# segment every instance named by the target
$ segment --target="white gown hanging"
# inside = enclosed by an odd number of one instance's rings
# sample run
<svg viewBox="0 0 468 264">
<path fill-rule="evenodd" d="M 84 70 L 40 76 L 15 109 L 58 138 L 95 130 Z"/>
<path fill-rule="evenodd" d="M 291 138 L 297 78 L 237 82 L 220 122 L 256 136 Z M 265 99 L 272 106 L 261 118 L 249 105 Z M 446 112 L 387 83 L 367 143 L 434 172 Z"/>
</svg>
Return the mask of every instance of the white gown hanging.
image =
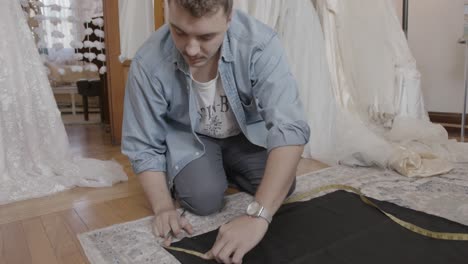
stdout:
<svg viewBox="0 0 468 264">
<path fill-rule="evenodd" d="M 405 116 L 418 119 L 428 120 L 424 105 L 422 93 L 420 86 L 420 74 L 416 67 L 416 62 L 410 51 L 395 10 L 393 3 L 389 0 L 357 0 L 351 1 L 329 0 L 325 1 L 319 0 L 319 12 L 324 12 L 322 17 L 330 22 L 325 31 L 332 29 L 328 34 L 334 34 L 335 39 L 333 47 L 342 64 L 344 77 L 347 82 L 347 91 L 353 99 L 360 114 L 368 116 L 374 122 L 384 123 L 398 116 Z"/>
<path fill-rule="evenodd" d="M 354 160 L 353 155 L 362 160 L 366 152 L 363 146 L 347 147 L 356 135 L 366 135 L 367 140 L 374 142 L 373 146 L 378 146 L 382 150 L 387 150 L 372 157 L 366 157 L 367 163 L 364 165 L 372 165 L 385 166 L 385 161 L 389 159 L 391 146 L 369 131 L 360 120 L 344 111 L 339 107 L 338 96 L 331 87 L 338 85 L 332 82 L 338 78 L 331 78 L 327 58 L 325 54 L 326 50 L 319 18 L 310 0 L 275 0 L 271 1 L 257 0 L 236 0 L 236 7 L 248 13 L 276 30 L 284 46 L 292 72 L 298 83 L 298 87 L 311 131 L 311 138 L 304 151 L 303 156 L 307 158 L 312 158 L 330 164 L 335 164 L 344 160 Z M 347 130 L 351 125 L 353 130 Z M 346 100 L 351 101 L 349 96 Z"/>
<path fill-rule="evenodd" d="M 126 60 L 132 60 L 134 56 L 142 44 L 144 43 L 154 30 L 154 12 L 152 0 L 119 0 L 119 21 L 120 37 L 121 53 L 118 59 L 122 62 Z"/>
<path fill-rule="evenodd" d="M 304 156 L 315 158 L 327 163 L 333 163 L 337 161 L 335 154 L 335 145 L 336 122 L 333 118 L 336 112 L 336 104 L 333 99 L 327 63 L 324 54 L 325 50 L 320 23 L 311 2 L 307 0 L 236 0 L 235 7 L 247 13 L 276 30 L 281 40 L 290 63 L 291 70 L 298 82 L 298 87 L 308 119 L 312 134 L 310 142 L 306 147 Z"/>
<path fill-rule="evenodd" d="M 348 154 L 348 158 L 339 161 L 353 165 L 370 165 L 374 163 L 381 167 L 393 169 L 406 176 L 428 176 L 448 172 L 452 167 L 451 162 L 467 161 L 468 145 L 448 140 L 448 135 L 443 127 L 429 122 L 424 107 L 420 85 L 420 76 L 399 23 L 393 4 L 390 0 L 355 0 L 351 1 L 335 0 L 317 0 L 316 4 L 323 28 L 327 58 L 331 74 L 332 88 L 339 104 L 345 114 L 359 120 L 359 127 L 347 123 L 344 129 L 351 135 L 350 142 L 342 142 L 341 153 Z"/>
<path fill-rule="evenodd" d="M 0 0 L 0 74 L 0 205 L 16 201 L 44 196 L 77 186 L 90 187 L 99 187 L 110 186 L 116 182 L 128 180 L 126 174 L 118 163 L 111 161 L 103 161 L 73 156 L 70 150 L 67 136 L 49 83 L 42 63 L 18 0 Z"/>
<path fill-rule="evenodd" d="M 350 1 L 330 0 L 317 0 L 318 15 L 311 0 L 276 0 L 272 1 L 254 0 L 238 0 L 236 6 L 277 30 L 284 46 L 293 72 L 298 82 L 299 90 L 308 117 L 311 130 L 310 143 L 306 146 L 303 156 L 316 159 L 329 164 L 341 164 L 364 166 L 375 166 L 393 169 L 406 176 L 426 176 L 448 172 L 453 166 L 446 160 L 455 161 L 463 160 L 466 147 L 450 141 L 444 129 L 428 122 L 419 85 L 419 73 L 400 28 L 393 7 L 385 0 Z M 353 36 L 354 31 L 362 21 L 355 17 L 368 17 L 368 27 L 383 31 L 376 35 L 376 40 L 358 45 L 369 37 L 365 33 L 367 29 Z M 357 58 L 352 48 L 347 48 L 345 41 L 350 37 L 354 48 L 366 48 L 361 50 Z M 356 21 L 345 27 L 348 22 L 344 18 Z M 375 57 L 381 52 L 386 52 L 385 56 Z M 382 44 L 387 50 L 377 50 Z M 379 78 L 386 81 L 379 83 Z"/>
</svg>

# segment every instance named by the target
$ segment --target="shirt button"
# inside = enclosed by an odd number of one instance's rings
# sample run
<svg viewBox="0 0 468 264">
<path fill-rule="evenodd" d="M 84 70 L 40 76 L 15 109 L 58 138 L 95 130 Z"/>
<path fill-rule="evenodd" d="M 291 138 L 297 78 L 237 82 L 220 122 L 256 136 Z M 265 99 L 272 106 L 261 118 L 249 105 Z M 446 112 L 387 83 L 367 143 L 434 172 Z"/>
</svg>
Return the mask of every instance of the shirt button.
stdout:
<svg viewBox="0 0 468 264">
<path fill-rule="evenodd" d="M 197 156 L 201 154 L 199 152 L 195 152 L 196 157 Z"/>
<path fill-rule="evenodd" d="M 179 166 L 175 166 L 175 170 L 179 170 Z"/>
</svg>

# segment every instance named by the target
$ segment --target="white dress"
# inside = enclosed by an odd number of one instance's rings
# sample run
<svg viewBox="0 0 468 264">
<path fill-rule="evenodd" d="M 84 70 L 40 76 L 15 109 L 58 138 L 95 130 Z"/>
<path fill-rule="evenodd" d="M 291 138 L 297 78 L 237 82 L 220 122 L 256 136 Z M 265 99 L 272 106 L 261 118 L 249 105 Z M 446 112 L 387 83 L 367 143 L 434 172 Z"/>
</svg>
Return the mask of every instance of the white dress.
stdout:
<svg viewBox="0 0 468 264">
<path fill-rule="evenodd" d="M 18 0 L 0 0 L 0 76 L 0 205 L 16 201 L 48 195 L 77 186 L 96 187 L 110 186 L 114 183 L 127 180 L 126 174 L 118 163 L 111 161 L 103 161 L 73 156 L 70 150 L 68 139 L 42 62 L 35 45 L 33 38 Z"/>
<path fill-rule="evenodd" d="M 393 5 L 387 0 L 317 0 L 315 9 L 311 0 L 272 0 L 269 5 L 263 0 L 237 0 L 237 6 L 276 30 L 283 43 L 292 71 L 296 78 L 311 130 L 310 143 L 306 146 L 303 156 L 316 159 L 329 164 L 344 164 L 356 166 L 374 166 L 393 169 L 406 176 L 428 176 L 448 172 L 452 167 L 451 161 L 468 161 L 468 148 L 466 144 L 459 144 L 449 140 L 446 131 L 439 125 L 431 124 L 428 120 L 424 105 L 420 83 L 420 76 L 401 29 Z"/>
<path fill-rule="evenodd" d="M 330 72 L 329 63 L 335 66 L 335 61 L 328 61 L 326 54 L 328 49 L 325 44 L 320 20 L 311 0 L 275 0 L 271 1 L 257 0 L 236 0 L 236 7 L 248 13 L 276 30 L 285 50 L 293 74 L 296 78 L 299 90 L 311 131 L 310 142 L 306 145 L 303 157 L 312 158 L 330 164 L 335 164 L 344 160 L 349 160 L 355 152 L 361 153 L 366 151 L 357 146 L 349 146 L 356 135 L 367 134 L 366 139 L 374 141 L 374 145 L 379 144 L 381 150 L 387 149 L 384 153 L 375 157 L 371 163 L 380 166 L 385 166 L 384 161 L 388 159 L 388 150 L 392 148 L 370 132 L 359 119 L 345 111 L 339 106 L 343 104 L 342 100 L 347 100 L 346 104 L 350 105 L 351 98 L 337 94 L 333 87 L 343 86 L 338 85 L 339 78 L 331 77 L 336 72 Z M 353 130 L 346 130 L 352 125 Z"/>
<path fill-rule="evenodd" d="M 342 87 L 338 87 L 337 95 L 344 97 L 339 101 L 346 102 L 351 96 L 356 111 L 362 116 L 368 116 L 372 121 L 384 123 L 396 116 L 406 116 L 418 119 L 427 119 L 420 83 L 420 74 L 416 67 L 416 62 L 410 51 L 395 10 L 393 3 L 388 0 L 355 0 L 351 1 L 335 0 L 317 0 L 317 9 L 321 16 L 328 46 L 339 62 L 331 67 L 342 67 L 340 86 L 343 86 L 343 80 L 347 83 Z M 350 107 L 345 102 L 344 107 Z"/>
<path fill-rule="evenodd" d="M 152 0 L 140 0 L 136 1 L 132 0 L 119 0 L 119 25 L 120 39 L 121 53 L 118 59 L 122 62 L 126 60 L 132 60 L 139 48 L 150 36 L 154 30 L 154 19 L 153 4 Z"/>
<path fill-rule="evenodd" d="M 430 123 L 425 110 L 420 82 L 420 76 L 397 17 L 393 3 L 389 0 L 355 0 L 351 1 L 339 0 L 316 0 L 316 6 L 322 25 L 326 50 L 326 54 L 331 76 L 331 86 L 339 106 L 346 116 L 350 116 L 359 122 L 345 124 L 338 138 L 348 133 L 347 140 L 340 141 L 341 149 L 338 154 L 348 156 L 338 162 L 353 165 L 374 165 L 395 170 L 402 174 L 410 176 L 428 176 L 448 172 L 452 167 L 451 162 L 468 162 L 468 145 L 449 140 L 447 133 L 442 126 Z"/>
<path fill-rule="evenodd" d="M 335 154 L 336 135 L 336 103 L 330 87 L 330 80 L 328 66 L 325 55 L 325 49 L 320 22 L 310 0 L 235 0 L 236 8 L 247 13 L 276 30 L 285 50 L 293 74 L 297 80 L 299 90 L 312 133 L 310 142 L 306 147 L 304 157 L 311 157 L 327 163 L 333 163 L 337 161 Z"/>
</svg>

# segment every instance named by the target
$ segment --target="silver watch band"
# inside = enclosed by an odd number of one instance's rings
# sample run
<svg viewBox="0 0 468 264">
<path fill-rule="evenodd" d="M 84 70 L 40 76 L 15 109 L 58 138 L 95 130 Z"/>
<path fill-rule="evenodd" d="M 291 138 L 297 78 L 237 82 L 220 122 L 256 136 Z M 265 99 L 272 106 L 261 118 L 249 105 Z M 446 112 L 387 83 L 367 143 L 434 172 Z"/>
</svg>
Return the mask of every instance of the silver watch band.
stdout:
<svg viewBox="0 0 468 264">
<path fill-rule="evenodd" d="M 271 213 L 270 215 L 263 205 L 259 213 L 258 217 L 262 217 L 263 218 L 270 224 L 271 224 L 272 218 Z"/>
<path fill-rule="evenodd" d="M 264 206 L 260 205 L 257 201 L 253 201 L 253 202 L 249 204 L 246 210 L 246 214 L 252 217 L 260 217 L 264 219 L 270 224 L 272 220 L 272 216 Z"/>
</svg>

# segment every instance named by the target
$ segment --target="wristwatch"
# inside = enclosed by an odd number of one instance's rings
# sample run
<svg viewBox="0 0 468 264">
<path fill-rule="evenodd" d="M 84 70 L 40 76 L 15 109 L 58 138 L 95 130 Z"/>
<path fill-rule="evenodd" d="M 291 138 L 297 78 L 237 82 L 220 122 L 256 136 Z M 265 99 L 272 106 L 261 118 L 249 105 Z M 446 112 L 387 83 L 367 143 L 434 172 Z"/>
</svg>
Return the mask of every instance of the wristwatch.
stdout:
<svg viewBox="0 0 468 264">
<path fill-rule="evenodd" d="M 268 210 L 257 202 L 255 201 L 251 203 L 250 203 L 247 208 L 246 210 L 246 214 L 252 217 L 260 217 L 264 219 L 270 224 L 272 220 L 272 218 L 271 214 L 267 211 Z"/>
</svg>

